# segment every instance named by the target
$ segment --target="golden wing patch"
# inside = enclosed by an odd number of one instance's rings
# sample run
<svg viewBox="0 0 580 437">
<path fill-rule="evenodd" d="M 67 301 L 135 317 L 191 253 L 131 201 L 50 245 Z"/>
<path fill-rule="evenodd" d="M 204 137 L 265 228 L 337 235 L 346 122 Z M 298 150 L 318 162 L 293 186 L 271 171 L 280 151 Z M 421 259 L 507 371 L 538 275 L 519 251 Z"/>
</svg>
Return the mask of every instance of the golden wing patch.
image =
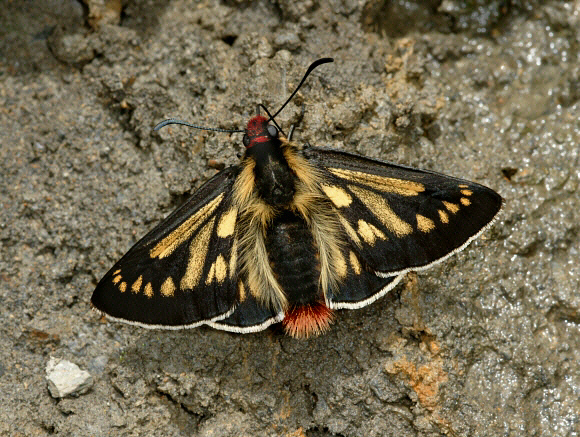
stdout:
<svg viewBox="0 0 580 437">
<path fill-rule="evenodd" d="M 237 175 L 236 169 L 226 169 L 210 180 L 180 208 L 168 217 L 135 245 L 107 274 L 99 283 L 93 295 L 92 302 L 94 307 L 114 319 L 146 327 L 177 329 L 220 320 L 230 315 L 238 300 L 238 252 L 237 223 L 238 211 L 232 200 L 232 188 Z"/>
</svg>

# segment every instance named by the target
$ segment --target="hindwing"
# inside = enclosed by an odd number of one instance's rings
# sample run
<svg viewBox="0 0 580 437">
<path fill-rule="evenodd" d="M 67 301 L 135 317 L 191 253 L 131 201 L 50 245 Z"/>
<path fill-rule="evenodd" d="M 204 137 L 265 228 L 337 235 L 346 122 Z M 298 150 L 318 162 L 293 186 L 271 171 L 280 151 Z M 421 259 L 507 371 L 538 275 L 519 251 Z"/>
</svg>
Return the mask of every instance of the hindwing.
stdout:
<svg viewBox="0 0 580 437">
<path fill-rule="evenodd" d="M 232 187 L 239 169 L 232 167 L 219 173 L 206 183 L 184 204 L 144 237 L 124 255 L 102 279 L 94 292 L 91 300 L 93 307 L 114 319 L 146 327 L 172 329 L 187 328 L 229 317 L 238 301 L 237 277 L 238 269 L 237 209 L 232 200 Z"/>
<path fill-rule="evenodd" d="M 257 332 L 265 329 L 272 324 L 282 321 L 284 317 L 284 311 L 276 312 L 274 309 L 260 301 L 250 292 L 250 288 L 248 284 L 247 275 L 241 273 L 237 286 L 238 288 L 238 299 L 239 301 L 232 314 L 227 317 L 207 324 L 215 328 L 232 332 L 243 333 Z"/>
<path fill-rule="evenodd" d="M 327 306 L 333 309 L 354 309 L 363 307 L 373 302 L 383 296 L 397 285 L 404 275 L 386 277 L 377 275 L 361 257 L 358 251 L 349 245 L 340 249 L 340 255 L 335 261 L 336 275 L 337 279 L 335 288 L 331 293 L 327 293 Z"/>
</svg>

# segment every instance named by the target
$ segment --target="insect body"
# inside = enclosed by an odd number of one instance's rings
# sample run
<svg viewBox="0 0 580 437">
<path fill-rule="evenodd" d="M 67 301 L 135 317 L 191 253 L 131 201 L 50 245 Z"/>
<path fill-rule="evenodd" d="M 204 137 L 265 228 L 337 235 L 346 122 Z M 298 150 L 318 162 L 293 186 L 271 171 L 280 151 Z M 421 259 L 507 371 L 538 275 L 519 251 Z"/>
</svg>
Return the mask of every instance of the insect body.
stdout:
<svg viewBox="0 0 580 437">
<path fill-rule="evenodd" d="M 479 184 L 435 173 L 392 164 L 330 149 L 301 146 L 289 140 L 264 116 L 258 115 L 249 120 L 243 140 L 246 150 L 240 164 L 223 170 L 206 183 L 183 205 L 136 244 L 100 281 L 92 297 L 93 306 L 113 319 L 150 328 L 181 329 L 205 324 L 232 332 L 255 332 L 282 321 L 286 332 L 295 337 L 307 337 L 328 330 L 335 309 L 364 307 L 391 290 L 408 271 L 426 268 L 462 249 L 492 223 L 501 208 L 502 199 L 496 192 Z M 315 66 L 330 60 L 321 60 L 311 66 L 301 83 Z"/>
</svg>

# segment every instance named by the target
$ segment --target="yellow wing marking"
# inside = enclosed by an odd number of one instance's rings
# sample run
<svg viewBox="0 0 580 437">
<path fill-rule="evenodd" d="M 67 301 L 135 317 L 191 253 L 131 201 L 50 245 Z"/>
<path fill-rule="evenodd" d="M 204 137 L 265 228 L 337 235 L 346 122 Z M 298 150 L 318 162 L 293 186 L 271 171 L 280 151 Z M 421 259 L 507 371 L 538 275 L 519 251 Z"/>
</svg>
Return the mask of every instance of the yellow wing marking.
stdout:
<svg viewBox="0 0 580 437">
<path fill-rule="evenodd" d="M 405 196 L 416 196 L 425 190 L 425 186 L 421 183 L 395 178 L 386 177 L 368 173 L 336 168 L 329 168 L 329 171 L 339 177 L 352 182 L 357 182 L 379 191 L 394 193 Z"/>
<path fill-rule="evenodd" d="M 387 202 L 382 196 L 370 191 L 350 184 L 348 187 L 359 199 L 383 224 L 387 229 L 399 237 L 411 234 L 414 231 L 410 224 L 406 222 L 396 215 L 394 211 L 390 207 Z"/>
<path fill-rule="evenodd" d="M 172 278 L 168 276 L 166 280 L 165 280 L 161 286 L 161 294 L 164 296 L 168 297 L 172 297 L 174 294 L 176 288 Z"/>
<path fill-rule="evenodd" d="M 235 275 L 237 265 L 238 247 L 238 240 L 239 239 L 235 238 L 232 245 L 230 257 L 229 268 L 229 277 L 233 279 L 234 273 Z"/>
<path fill-rule="evenodd" d="M 435 227 L 433 220 L 419 214 L 416 214 L 417 224 L 418 229 L 422 232 L 427 233 L 434 229 Z"/>
<path fill-rule="evenodd" d="M 344 279 L 347 275 L 348 270 L 347 269 L 347 265 L 345 260 L 341 252 L 337 253 L 337 254 L 335 262 L 336 271 L 339 277 Z"/>
<path fill-rule="evenodd" d="M 439 216 L 442 223 L 446 224 L 449 222 L 449 218 L 447 213 L 446 212 L 442 210 L 438 210 Z"/>
<path fill-rule="evenodd" d="M 378 229 L 374 226 L 361 219 L 358 222 L 358 233 L 363 239 L 366 243 L 372 246 L 375 244 L 376 238 L 383 239 L 381 240 L 386 240 L 386 236 Z"/>
<path fill-rule="evenodd" d="M 351 240 L 355 242 L 356 245 L 360 247 L 361 246 L 361 242 L 359 237 L 356 232 L 349 223 L 342 215 L 337 213 L 337 215 L 341 224 L 347 233 Z"/>
<path fill-rule="evenodd" d="M 350 251 L 349 258 L 350 263 L 355 273 L 355 274 L 360 275 L 361 271 L 362 273 L 362 268 L 358 259 L 354 252 Z"/>
<path fill-rule="evenodd" d="M 468 188 L 469 186 L 465 184 L 459 184 L 459 186 L 458 184 L 459 188 Z"/>
<path fill-rule="evenodd" d="M 197 230 L 201 223 L 215 210 L 222 200 L 224 196 L 224 193 L 222 193 L 207 204 L 186 220 L 176 229 L 151 249 L 150 254 L 150 258 L 157 258 L 161 259 L 171 255 L 172 252 L 184 242 L 188 240 L 193 233 Z"/>
<path fill-rule="evenodd" d="M 153 297 L 153 290 L 152 286 L 150 282 L 148 282 L 145 286 L 144 290 L 144 294 L 148 297 L 150 298 Z"/>
<path fill-rule="evenodd" d="M 114 273 L 118 275 L 116 276 L 112 279 L 112 281 L 115 285 L 116 284 L 121 281 L 122 277 L 120 274 Z M 116 271 L 119 272 L 119 271 L 120 270 Z"/>
<path fill-rule="evenodd" d="M 246 298 L 245 288 L 243 282 L 240 280 L 238 283 L 238 291 L 239 293 L 238 298 L 240 303 L 244 301 Z"/>
<path fill-rule="evenodd" d="M 460 197 L 460 200 L 461 204 L 465 206 L 469 206 L 471 203 L 471 201 L 467 198 L 462 197 L 461 199 Z"/>
<path fill-rule="evenodd" d="M 208 249 L 208 245 L 215 222 L 215 217 L 213 217 L 199 232 L 195 239 L 191 242 L 190 247 L 188 263 L 186 268 L 186 272 L 180 282 L 180 289 L 183 290 L 192 289 L 198 284 L 202 274 L 206 256 Z"/>
<path fill-rule="evenodd" d="M 453 214 L 457 213 L 458 209 L 459 211 L 459 206 L 456 204 L 450 202 L 444 201 L 443 202 L 443 203 L 447 210 L 451 212 Z"/>
<path fill-rule="evenodd" d="M 113 271 L 113 275 L 118 275 L 121 271 L 121 269 L 117 269 L 114 273 Z"/>
<path fill-rule="evenodd" d="M 137 280 L 132 284 L 131 289 L 133 293 L 139 293 L 139 292 L 141 288 L 143 277 L 141 276 L 143 275 L 139 276 Z"/>
<path fill-rule="evenodd" d="M 212 281 L 213 281 L 215 277 L 215 273 L 216 267 L 215 262 L 211 264 L 210 269 L 207 276 L 205 281 L 206 285 L 210 285 Z"/>
<path fill-rule="evenodd" d="M 227 212 L 222 215 L 218 224 L 217 231 L 217 235 L 222 238 L 225 238 L 234 234 L 235 227 L 237 215 L 237 208 L 232 206 Z"/>
<path fill-rule="evenodd" d="M 467 189 L 463 189 L 462 191 L 461 189 L 461 194 L 463 194 L 465 196 L 470 196 L 474 193 L 472 191 Z"/>
<path fill-rule="evenodd" d="M 121 292 L 125 292 L 127 287 L 127 283 L 125 282 L 121 282 L 121 285 L 120 283 L 119 288 Z"/>
<path fill-rule="evenodd" d="M 352 199 L 350 195 L 343 189 L 339 187 L 324 184 L 320 184 L 322 189 L 326 195 L 337 208 L 347 207 L 352 203 Z"/>
<path fill-rule="evenodd" d="M 220 254 L 219 254 L 216 259 L 215 264 L 215 272 L 216 278 L 219 284 L 223 283 L 224 280 L 227 275 L 227 265 L 222 255 Z"/>
</svg>

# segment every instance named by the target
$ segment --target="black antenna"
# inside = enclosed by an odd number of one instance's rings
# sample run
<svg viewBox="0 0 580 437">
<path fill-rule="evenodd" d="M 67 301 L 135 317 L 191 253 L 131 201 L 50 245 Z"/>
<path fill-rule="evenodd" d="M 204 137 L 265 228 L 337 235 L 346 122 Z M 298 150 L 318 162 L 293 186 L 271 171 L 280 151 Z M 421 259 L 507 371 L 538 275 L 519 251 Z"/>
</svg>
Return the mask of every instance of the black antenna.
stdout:
<svg viewBox="0 0 580 437">
<path fill-rule="evenodd" d="M 274 115 L 269 117 L 271 118 L 267 121 L 272 121 L 274 117 L 278 115 L 291 100 L 300 88 L 312 71 L 320 65 L 327 63 L 333 62 L 335 60 L 332 58 L 321 58 L 312 63 L 309 67 L 301 81 L 292 94 L 282 106 Z"/>
<path fill-rule="evenodd" d="M 245 130 L 229 130 L 217 128 L 213 128 L 194 125 L 185 121 L 177 119 L 166 119 L 155 126 L 153 130 L 157 131 L 164 127 L 168 125 L 175 124 L 182 125 L 202 130 L 230 133 L 245 132 Z"/>
<path fill-rule="evenodd" d="M 285 138 L 286 136 L 286 135 L 282 129 L 273 118 L 269 111 L 263 104 L 259 104 L 258 107 L 259 108 L 261 107 L 266 113 L 270 118 L 269 121 L 272 121 L 279 131 L 279 133 L 280 131 Z"/>
<path fill-rule="evenodd" d="M 320 65 L 327 63 L 333 62 L 334 58 L 321 58 L 311 64 L 299 84 L 291 95 L 287 100 L 274 115 L 271 115 L 265 106 L 261 104 L 258 106 L 263 108 L 270 117 L 268 122 L 273 121 L 273 122 L 281 133 L 285 136 L 283 131 L 274 119 L 285 107 L 290 102 L 312 71 Z M 231 130 L 207 127 L 196 125 L 190 123 L 182 120 L 171 118 L 172 119 L 167 119 L 157 124 L 153 130 L 157 131 L 168 125 L 174 124 L 188 126 L 196 129 L 219 132 L 230 133 L 245 132 L 245 130 L 235 129 Z"/>
</svg>

